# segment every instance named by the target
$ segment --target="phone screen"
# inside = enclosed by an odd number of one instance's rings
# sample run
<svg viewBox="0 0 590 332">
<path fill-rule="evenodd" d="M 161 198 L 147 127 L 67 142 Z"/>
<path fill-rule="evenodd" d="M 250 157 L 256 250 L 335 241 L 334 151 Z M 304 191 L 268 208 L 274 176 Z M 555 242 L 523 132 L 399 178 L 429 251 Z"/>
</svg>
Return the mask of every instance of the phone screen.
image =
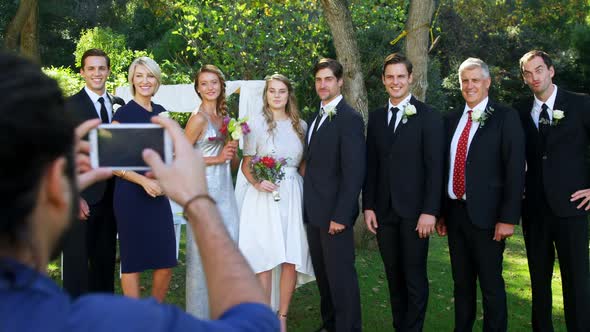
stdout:
<svg viewBox="0 0 590 332">
<path fill-rule="evenodd" d="M 142 153 L 145 148 L 150 148 L 156 151 L 163 159 L 166 154 L 166 146 L 164 129 L 158 126 L 154 126 L 138 128 L 131 128 L 122 125 L 100 126 L 96 132 L 96 143 L 95 147 L 97 154 L 96 159 L 98 167 L 108 167 L 126 169 L 149 169 L 142 157 Z"/>
</svg>

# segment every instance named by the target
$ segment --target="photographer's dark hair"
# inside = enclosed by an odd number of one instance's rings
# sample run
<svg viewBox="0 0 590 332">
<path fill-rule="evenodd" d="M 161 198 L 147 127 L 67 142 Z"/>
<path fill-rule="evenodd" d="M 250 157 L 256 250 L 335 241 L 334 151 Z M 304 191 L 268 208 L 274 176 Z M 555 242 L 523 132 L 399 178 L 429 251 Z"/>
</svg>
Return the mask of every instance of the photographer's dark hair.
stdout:
<svg viewBox="0 0 590 332">
<path fill-rule="evenodd" d="M 56 82 L 43 74 L 38 66 L 14 55 L 0 52 L 0 116 L 0 249 L 17 249 L 23 246 L 30 246 L 30 217 L 35 207 L 42 175 L 49 163 L 62 156 L 66 156 L 68 160 L 68 174 L 73 180 L 74 174 L 73 148 L 75 124 L 65 111 L 63 98 Z"/>
<path fill-rule="evenodd" d="M 342 79 L 343 75 L 343 66 L 336 60 L 329 58 L 323 58 L 318 61 L 314 67 L 313 71 L 313 75 L 315 76 L 319 70 L 326 69 L 324 68 L 329 68 L 338 80 Z"/>
<path fill-rule="evenodd" d="M 392 53 L 385 58 L 382 69 L 382 75 L 386 74 L 385 73 L 386 67 L 389 65 L 396 64 L 400 64 L 398 63 L 404 64 L 409 74 L 411 75 L 413 70 L 413 66 L 411 62 L 403 54 L 397 53 Z"/>
<path fill-rule="evenodd" d="M 105 58 L 106 60 L 107 66 L 110 70 L 110 59 L 108 55 L 103 50 L 99 49 L 89 49 L 83 53 L 81 60 L 81 67 L 79 68 L 84 68 L 86 58 L 90 56 L 100 56 Z"/>
</svg>

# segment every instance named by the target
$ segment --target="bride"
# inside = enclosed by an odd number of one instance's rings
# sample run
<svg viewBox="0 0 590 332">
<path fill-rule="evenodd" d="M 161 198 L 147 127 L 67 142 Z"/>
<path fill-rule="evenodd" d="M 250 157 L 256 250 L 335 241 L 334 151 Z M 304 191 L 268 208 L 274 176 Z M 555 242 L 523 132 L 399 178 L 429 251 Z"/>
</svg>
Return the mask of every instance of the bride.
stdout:
<svg viewBox="0 0 590 332">
<path fill-rule="evenodd" d="M 229 160 L 233 163 L 239 162 L 236 157 L 237 141 L 231 141 L 224 145 L 224 136 L 220 131 L 224 118 L 227 114 L 227 108 L 225 94 L 225 82 L 224 77 L 220 69 L 212 65 L 205 65 L 195 74 L 195 90 L 202 101 L 200 107 L 191 116 L 186 125 L 185 134 L 191 143 L 195 145 L 202 151 L 206 165 L 206 176 L 209 192 L 216 202 L 224 223 L 232 239 L 236 242 L 238 235 L 238 211 L 233 186 Z M 186 311 L 201 319 L 210 319 L 206 282 L 201 260 L 190 228 L 187 226 L 186 253 L 187 270 L 186 279 Z"/>
<path fill-rule="evenodd" d="M 300 273 L 300 277 L 307 275 L 307 280 L 311 280 L 313 273 L 302 215 L 302 194 L 303 182 L 301 174 L 304 168 L 302 159 L 306 129 L 306 124 L 299 116 L 292 84 L 284 75 L 274 74 L 266 79 L 263 95 L 263 117 L 260 121 L 251 123 L 251 133 L 245 137 L 242 170 L 249 184 L 244 196 L 240 217 L 240 231 L 238 243 L 240 249 L 259 279 L 266 293 L 268 303 L 270 304 L 272 271 L 275 267 L 281 267 L 279 305 L 278 315 L 281 322 L 281 330 L 286 332 L 286 320 L 290 301 Z M 287 163 L 283 168 L 286 176 L 279 184 L 268 181 L 257 181 L 250 170 L 250 163 L 254 156 L 272 156 L 276 159 L 285 158 Z M 275 190 L 279 190 L 280 200 L 275 202 L 271 193 Z"/>
</svg>

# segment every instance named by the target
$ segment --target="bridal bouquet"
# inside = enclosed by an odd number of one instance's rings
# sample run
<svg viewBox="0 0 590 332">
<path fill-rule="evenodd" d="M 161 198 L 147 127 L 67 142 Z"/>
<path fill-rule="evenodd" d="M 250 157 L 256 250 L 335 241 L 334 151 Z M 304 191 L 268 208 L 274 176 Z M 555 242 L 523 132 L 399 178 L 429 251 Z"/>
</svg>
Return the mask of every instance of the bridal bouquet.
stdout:
<svg viewBox="0 0 590 332">
<path fill-rule="evenodd" d="M 280 158 L 276 159 L 271 156 L 265 156 L 261 157 L 257 156 L 251 160 L 250 164 L 250 168 L 254 177 L 259 181 L 266 180 L 276 184 L 284 178 L 285 174 L 283 168 L 286 164 L 286 158 Z M 280 197 L 279 192 L 276 190 L 272 192 L 273 199 L 276 201 L 280 201 Z"/>
<path fill-rule="evenodd" d="M 179 123 L 179 125 L 183 128 L 185 128 L 187 122 L 192 114 L 191 112 L 182 112 L 167 111 L 160 113 L 157 115 L 164 117 L 170 118 L 174 120 Z"/>
</svg>

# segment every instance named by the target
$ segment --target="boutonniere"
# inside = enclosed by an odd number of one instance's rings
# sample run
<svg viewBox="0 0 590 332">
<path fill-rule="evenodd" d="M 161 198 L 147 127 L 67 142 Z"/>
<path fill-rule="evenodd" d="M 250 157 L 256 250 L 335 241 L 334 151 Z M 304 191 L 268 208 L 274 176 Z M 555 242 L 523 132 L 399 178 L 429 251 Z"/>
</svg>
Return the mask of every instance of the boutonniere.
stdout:
<svg viewBox="0 0 590 332">
<path fill-rule="evenodd" d="M 113 112 L 116 112 L 121 106 L 120 104 L 113 104 Z"/>
<path fill-rule="evenodd" d="M 407 123 L 409 117 L 413 116 L 413 115 L 417 114 L 417 111 L 414 105 L 408 103 L 404 108 L 402 119 L 402 123 L 404 124 Z"/>
<path fill-rule="evenodd" d="M 472 122 L 476 122 L 479 123 L 479 127 L 483 127 L 488 119 L 492 114 L 495 110 L 491 107 L 488 107 L 484 110 L 479 109 L 475 109 L 472 111 L 471 118 Z"/>
<path fill-rule="evenodd" d="M 326 115 L 328 115 L 329 119 L 330 122 L 332 118 L 334 116 L 336 116 L 337 112 L 336 106 L 327 106 L 323 108 Z"/>
<path fill-rule="evenodd" d="M 552 125 L 554 126 L 558 125 L 561 120 L 565 118 L 565 115 L 563 111 L 561 110 L 554 110 L 552 111 L 553 115 L 553 120 Z"/>
</svg>

